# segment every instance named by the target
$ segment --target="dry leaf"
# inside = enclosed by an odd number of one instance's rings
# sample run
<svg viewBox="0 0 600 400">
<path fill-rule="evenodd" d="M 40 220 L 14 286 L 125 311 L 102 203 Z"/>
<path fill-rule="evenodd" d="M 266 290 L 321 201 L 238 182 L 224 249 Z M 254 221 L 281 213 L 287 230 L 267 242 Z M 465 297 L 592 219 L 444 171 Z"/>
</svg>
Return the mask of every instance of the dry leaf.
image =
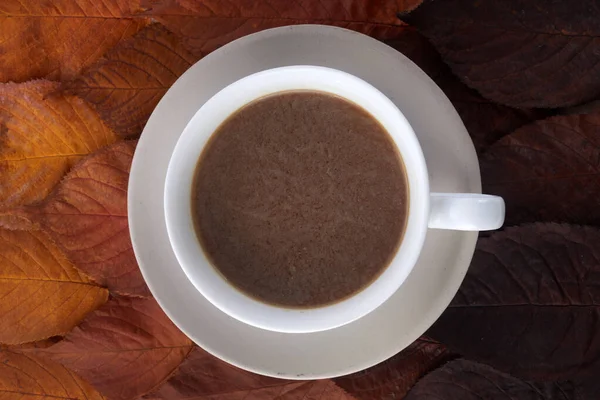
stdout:
<svg viewBox="0 0 600 400">
<path fill-rule="evenodd" d="M 77 327 L 60 342 L 46 350 L 39 350 L 78 374 L 88 381 L 109 399 L 134 399 L 150 391 L 168 377 L 184 359 L 192 348 L 192 343 L 167 317 L 153 298 L 117 298 L 111 300 L 90 315 Z"/>
<path fill-rule="evenodd" d="M 25 343 L 17 345 L 8 345 L 0 344 L 0 349 L 8 350 L 13 351 L 24 351 L 35 349 L 45 349 L 54 345 L 62 340 L 62 336 L 54 336 L 38 341 Z"/>
<path fill-rule="evenodd" d="M 386 43 L 409 58 L 428 74 L 440 87 L 453 104 L 464 123 L 471 137 L 478 152 L 483 152 L 492 144 L 507 134 L 520 127 L 539 118 L 543 118 L 547 113 L 541 110 L 525 109 L 517 109 L 494 103 L 482 97 L 478 93 L 461 82 L 457 78 L 443 62 L 433 47 L 425 38 L 415 31 L 410 29 L 406 29 L 392 40 Z"/>
<path fill-rule="evenodd" d="M 600 314 L 600 230 L 595 228 L 553 224 L 532 224 L 496 233 L 489 238 L 480 239 L 471 267 L 453 302 L 428 333 L 465 356 L 492 365 L 497 368 L 526 379 L 539 380 L 555 380 L 597 375 L 600 368 L 600 337 L 597 332 Z"/>
<path fill-rule="evenodd" d="M 247 1 L 211 0 L 201 2 L 190 0 L 143 0 L 142 7 L 149 9 L 148 14 L 183 39 L 185 46 L 197 56 L 202 56 L 231 41 L 248 34 L 275 27 L 308 23 L 334 25 L 358 31 L 380 39 L 391 39 L 404 29 L 403 25 L 396 17 L 397 11 L 413 9 L 421 0 L 377 0 L 367 1 L 361 0 L 265 1 L 261 2 Z"/>
<path fill-rule="evenodd" d="M 571 400 L 579 399 L 584 400 L 596 397 L 587 397 L 595 392 L 589 390 L 586 394 L 569 382 L 553 383 L 535 383 L 523 381 L 504 373 L 499 372 L 486 365 L 466 360 L 455 360 L 434 371 L 424 378 L 410 391 L 404 400 L 440 400 L 444 399 L 477 400 Z"/>
<path fill-rule="evenodd" d="M 4 400 L 16 399 L 25 400 L 31 400 L 43 398 L 68 400 L 72 399 L 103 400 L 104 398 L 86 382 L 62 366 L 49 360 L 41 359 L 29 354 L 22 354 L 4 350 L 0 350 L 0 398 Z"/>
<path fill-rule="evenodd" d="M 10 231 L 0 228 L 0 314 L 0 342 L 8 344 L 17 344 L 39 340 L 68 332 L 88 314 L 106 301 L 108 297 L 108 291 L 95 285 L 85 276 L 75 269 L 43 232 Z"/>
<path fill-rule="evenodd" d="M 100 2 L 93 0 L 50 0 L 46 1 L 32 0 L 3 0 L 0 4 L 0 72 L 0 81 L 12 81 L 21 82 L 34 78 L 65 79 L 73 77 L 124 38 L 132 35 L 147 23 L 144 18 L 130 19 L 121 18 L 138 10 L 138 0 L 104 0 Z"/>
<path fill-rule="evenodd" d="M 0 182 L 0 208 L 30 203 L 43 199 L 60 180 L 66 171 L 85 155 L 115 141 L 117 136 L 104 125 L 95 112 L 82 100 L 74 96 L 53 94 L 57 89 L 57 84 L 47 81 L 39 80 L 21 84 L 0 84 Z"/>
<path fill-rule="evenodd" d="M 353 398 L 329 380 L 304 382 L 292 381 L 267 377 L 251 373 L 232 366 L 212 356 L 197 346 L 178 369 L 176 373 L 152 393 L 144 397 L 145 400 L 181 400 L 185 399 L 208 400 L 241 400 L 245 399 L 284 400 L 300 400 L 304 399 L 325 400 L 352 400 Z"/>
<path fill-rule="evenodd" d="M 600 73 L 600 9 L 596 0 L 566 1 L 526 0 L 487 0 L 484 7 L 480 0 L 448 0 L 440 1 L 428 0 L 403 19 L 416 27 L 430 39 L 457 76 L 471 87 L 476 89 L 485 97 L 496 102 L 517 107 L 564 107 L 592 100 L 600 95 L 600 80 L 596 78 Z"/>
<path fill-rule="evenodd" d="M 132 136 L 139 135 L 148 118 L 158 102 L 177 78 L 191 66 L 197 59 L 185 50 L 176 37 L 158 24 L 153 24 L 139 32 L 133 37 L 120 43 L 75 80 L 64 85 L 65 89 L 83 98 L 94 106 L 106 123 L 122 136 Z"/>
<path fill-rule="evenodd" d="M 492 146 L 481 160 L 481 169 L 484 192 L 504 197 L 507 207 L 506 216 L 507 224 L 514 224 L 537 221 L 551 221 L 595 224 L 600 222 L 600 113 L 584 115 L 559 116 L 546 119 L 522 127 Z"/>
<path fill-rule="evenodd" d="M 128 229 L 127 210 L 127 187 L 130 167 L 136 143 L 131 141 L 117 143 L 93 154 L 78 164 L 62 181 L 55 192 L 43 202 L 37 205 L 15 209 L 0 214 L 0 225 L 12 229 L 24 229 L 41 228 L 45 230 L 74 264 L 101 285 L 116 293 L 143 296 L 149 295 L 149 291 L 145 284 L 134 255 Z"/>
<path fill-rule="evenodd" d="M 426 338 L 420 338 L 397 355 L 386 361 L 368 369 L 351 375 L 337 378 L 334 381 L 349 393 L 362 400 L 402 399 L 416 382 L 428 373 L 453 357 L 442 344 Z"/>
</svg>

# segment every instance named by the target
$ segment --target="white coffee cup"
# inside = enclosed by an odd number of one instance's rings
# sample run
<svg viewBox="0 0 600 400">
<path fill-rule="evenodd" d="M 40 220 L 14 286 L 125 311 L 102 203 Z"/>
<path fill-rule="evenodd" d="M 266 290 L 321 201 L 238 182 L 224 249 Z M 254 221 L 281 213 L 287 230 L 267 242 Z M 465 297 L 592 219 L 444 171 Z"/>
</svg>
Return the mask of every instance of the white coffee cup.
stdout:
<svg viewBox="0 0 600 400">
<path fill-rule="evenodd" d="M 250 325 L 268 330 L 291 333 L 305 333 L 332 329 L 351 322 L 371 312 L 383 303 L 402 285 L 414 266 L 422 249 L 428 228 L 480 231 L 496 229 L 502 226 L 504 219 L 504 203 L 501 197 L 476 194 L 452 194 L 430 193 L 427 166 L 418 140 L 408 121 L 393 103 L 377 89 L 359 78 L 341 71 L 317 66 L 291 66 L 267 70 L 242 78 L 218 92 L 201 107 L 187 125 L 174 150 L 168 168 L 165 189 L 165 214 L 168 233 L 173 250 L 182 268 L 191 282 L 212 304 L 230 316 Z M 209 262 L 196 236 L 192 218 L 191 200 L 193 176 L 199 158 L 209 138 L 224 120 L 247 103 L 266 95 L 289 90 L 310 90 L 331 93 L 347 99 L 362 107 L 381 123 L 393 139 L 404 162 L 409 184 L 409 215 L 403 239 L 390 265 L 373 283 L 349 298 L 331 305 L 309 309 L 290 309 L 267 304 L 249 297 L 230 284 Z"/>
</svg>

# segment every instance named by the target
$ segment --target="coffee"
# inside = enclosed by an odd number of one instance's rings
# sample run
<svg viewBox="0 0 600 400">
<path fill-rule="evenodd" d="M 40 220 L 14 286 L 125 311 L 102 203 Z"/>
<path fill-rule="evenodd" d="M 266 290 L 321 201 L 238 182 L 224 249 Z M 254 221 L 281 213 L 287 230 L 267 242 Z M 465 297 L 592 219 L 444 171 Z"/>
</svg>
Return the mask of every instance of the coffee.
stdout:
<svg viewBox="0 0 600 400">
<path fill-rule="evenodd" d="M 219 126 L 207 144 L 197 164 L 192 191 L 192 215 L 197 236 L 209 260 L 228 282 L 247 295 L 266 303 L 289 308 L 312 308 L 332 304 L 356 294 L 371 283 L 386 269 L 401 242 L 408 216 L 408 185 L 404 167 L 393 141 L 378 121 L 360 107 L 340 97 L 316 91 L 290 91 L 273 94 L 256 100 L 238 110 Z"/>
</svg>

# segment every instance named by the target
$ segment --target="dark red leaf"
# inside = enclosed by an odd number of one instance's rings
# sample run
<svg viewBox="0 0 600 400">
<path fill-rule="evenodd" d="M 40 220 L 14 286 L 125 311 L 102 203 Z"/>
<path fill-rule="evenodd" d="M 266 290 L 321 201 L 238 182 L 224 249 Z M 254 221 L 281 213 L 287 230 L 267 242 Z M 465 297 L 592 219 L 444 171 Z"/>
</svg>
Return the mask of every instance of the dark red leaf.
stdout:
<svg viewBox="0 0 600 400">
<path fill-rule="evenodd" d="M 584 395 L 585 391 L 569 382 L 555 383 L 534 383 L 523 381 L 504 373 L 497 371 L 486 365 L 466 360 L 455 360 L 434 371 L 420 381 L 409 393 L 405 400 L 526 400 L 579 400 L 592 399 Z"/>
<path fill-rule="evenodd" d="M 559 107 L 573 105 L 591 100 L 600 95 L 600 37 L 600 8 L 596 0 L 564 1 L 530 0 L 490 0 L 483 2 L 476 0 L 428 0 L 403 19 L 421 30 L 433 43 L 446 61 L 463 81 L 492 101 L 517 107 Z"/>
<path fill-rule="evenodd" d="M 480 239 L 470 270 L 451 305 L 429 331 L 430 335 L 466 357 L 490 364 L 497 368 L 526 379 L 543 380 L 554 380 L 586 377 L 600 372 L 600 245 L 600 232 L 597 228 L 552 224 L 531 224 L 497 233 L 488 238 Z"/>
<path fill-rule="evenodd" d="M 443 62 L 431 44 L 425 38 L 415 31 L 410 29 L 405 29 L 402 33 L 387 43 L 408 57 L 427 73 L 440 87 L 456 108 L 470 135 L 478 152 L 482 152 L 490 145 L 505 135 L 525 124 L 546 116 L 546 111 L 527 109 L 517 109 L 494 103 L 482 97 L 474 90 L 469 88 L 457 79 Z"/>
<path fill-rule="evenodd" d="M 600 224 L 600 113 L 583 115 L 558 116 L 539 121 L 521 128 L 493 145 L 481 160 L 481 168 L 484 192 L 501 195 L 505 199 L 507 206 L 507 223 L 512 224 L 537 221 L 547 221 Z"/>
<path fill-rule="evenodd" d="M 414 384 L 427 373 L 453 357 L 442 344 L 426 338 L 420 338 L 400 353 L 386 361 L 366 370 L 350 375 L 334 379 L 338 385 L 361 400 L 402 399 Z"/>
</svg>

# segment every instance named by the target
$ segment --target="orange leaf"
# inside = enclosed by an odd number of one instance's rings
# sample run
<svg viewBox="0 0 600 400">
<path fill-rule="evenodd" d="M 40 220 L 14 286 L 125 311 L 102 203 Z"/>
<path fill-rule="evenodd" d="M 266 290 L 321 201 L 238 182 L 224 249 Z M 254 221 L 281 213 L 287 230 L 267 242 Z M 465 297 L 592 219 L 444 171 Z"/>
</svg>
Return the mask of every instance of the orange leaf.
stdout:
<svg viewBox="0 0 600 400">
<path fill-rule="evenodd" d="M 366 370 L 346 376 L 334 379 L 338 385 L 362 400 L 399 399 L 403 399 L 413 385 L 430 371 L 450 360 L 453 356 L 443 345 L 426 338 L 420 338 L 408 347 L 390 359 Z"/>
<path fill-rule="evenodd" d="M 40 204 L 0 213 L 0 225 L 10 228 L 41 228 L 46 231 L 73 263 L 101 285 L 116 293 L 145 296 L 149 293 L 138 267 L 134 254 L 129 234 L 127 216 L 127 187 L 130 167 L 136 143 L 131 141 L 117 143 L 91 155 L 76 166 L 64 179 L 53 194 Z"/>
<path fill-rule="evenodd" d="M 112 50 L 92 66 L 80 77 L 64 86 L 67 90 L 76 94 L 88 101 L 94 106 L 106 123 L 122 136 L 130 136 L 139 135 L 151 112 L 168 89 L 182 73 L 186 71 L 197 59 L 186 50 L 175 36 L 158 24 L 154 24 L 137 33 L 134 37 L 121 42 Z"/>
<path fill-rule="evenodd" d="M 30 350 L 35 351 L 35 349 L 44 349 L 52 346 L 62 340 L 62 336 L 53 336 L 39 341 L 29 342 L 17 345 L 0 345 L 1 350 L 2 349 L 16 351 Z"/>
<path fill-rule="evenodd" d="M 251 373 L 232 366 L 212 356 L 199 347 L 195 347 L 188 357 L 181 365 L 176 373 L 152 393 L 143 398 L 147 400 L 181 400 L 186 399 L 209 400 L 273 399 L 282 400 L 299 400 L 303 399 L 320 400 L 349 400 L 354 399 L 330 380 L 312 381 L 291 381 L 267 377 Z"/>
<path fill-rule="evenodd" d="M 115 141 L 118 137 L 104 125 L 96 113 L 82 99 L 69 95 L 54 95 L 58 84 L 42 80 L 20 84 L 0 84 L 0 183 L 0 208 L 30 203 L 43 199 L 60 180 L 66 171 L 70 169 L 81 157 Z"/>
<path fill-rule="evenodd" d="M 245 1 L 209 0 L 200 2 L 193 0 L 142 0 L 142 6 L 149 9 L 148 14 L 182 38 L 186 47 L 196 55 L 201 56 L 231 41 L 248 34 L 275 27 L 308 23 L 334 25 L 358 31 L 380 39 L 388 39 L 394 37 L 404 29 L 404 25 L 396 16 L 397 12 L 412 8 L 421 0 L 319 0 L 303 1 L 299 0 L 281 1 Z"/>
<path fill-rule="evenodd" d="M 10 399 L 31 400 L 42 398 L 71 400 L 72 399 L 103 400 L 104 398 L 86 382 L 61 365 L 49 360 L 41 359 L 28 354 L 23 354 L 2 350 L 0 354 L 0 398 L 8 400 Z"/>
<path fill-rule="evenodd" d="M 126 298 L 113 299 L 91 314 L 62 341 L 46 350 L 40 350 L 86 379 L 106 396 L 112 399 L 134 399 L 150 391 L 168 377 L 184 359 L 192 347 L 191 341 L 175 327 L 160 308 L 154 299 Z"/>
<path fill-rule="evenodd" d="M 86 314 L 92 311 L 105 302 L 108 297 L 108 291 L 91 283 L 89 279 L 76 270 L 43 232 L 10 231 L 0 228 L 0 314 L 0 343 L 17 344 L 39 340 L 68 332 L 84 318 Z"/>
<path fill-rule="evenodd" d="M 66 79 L 73 77 L 125 37 L 132 35 L 147 23 L 144 18 L 130 19 L 121 18 L 138 10 L 137 0 L 105 0 L 101 2 L 93 0 L 56 0 L 50 1 L 28 0 L 1 0 L 0 9 L 0 80 L 21 82 L 34 78 Z"/>
</svg>

